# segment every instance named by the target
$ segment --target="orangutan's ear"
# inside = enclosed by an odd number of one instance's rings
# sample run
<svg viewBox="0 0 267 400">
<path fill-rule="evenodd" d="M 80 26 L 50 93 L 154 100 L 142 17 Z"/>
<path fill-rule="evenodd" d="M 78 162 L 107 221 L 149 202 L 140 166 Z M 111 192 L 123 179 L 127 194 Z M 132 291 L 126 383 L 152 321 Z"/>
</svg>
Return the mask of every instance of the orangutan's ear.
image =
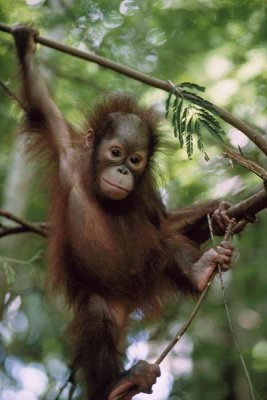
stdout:
<svg viewBox="0 0 267 400">
<path fill-rule="evenodd" d="M 87 131 L 86 140 L 86 144 L 87 146 L 91 146 L 93 142 L 94 136 L 94 130 L 91 128 L 90 127 Z"/>
</svg>

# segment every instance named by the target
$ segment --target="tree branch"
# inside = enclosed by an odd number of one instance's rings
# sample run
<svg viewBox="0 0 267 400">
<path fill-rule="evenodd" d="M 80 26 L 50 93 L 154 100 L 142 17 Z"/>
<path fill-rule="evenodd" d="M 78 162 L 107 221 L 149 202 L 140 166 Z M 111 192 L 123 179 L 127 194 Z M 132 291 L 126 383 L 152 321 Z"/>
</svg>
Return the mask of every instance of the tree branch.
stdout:
<svg viewBox="0 0 267 400">
<path fill-rule="evenodd" d="M 73 56 L 82 59 L 96 63 L 99 65 L 117 72 L 156 88 L 169 92 L 173 90 L 173 85 L 171 82 L 162 80 L 154 77 L 149 76 L 134 69 L 126 67 L 103 57 L 97 55 L 91 52 L 87 52 L 77 49 L 68 46 L 38 35 L 36 38 L 36 42 L 59 51 Z M 267 155 L 267 141 L 248 125 L 229 112 L 213 104 L 214 109 L 223 120 L 241 131 L 260 149 Z M 195 94 L 181 90 L 182 97 L 188 100 L 195 100 Z M 11 33 L 11 27 L 0 22 L 0 31 Z"/>
<path fill-rule="evenodd" d="M 179 330 L 163 351 L 156 360 L 154 364 L 160 365 L 165 358 L 175 346 L 188 329 L 192 323 L 198 312 L 200 308 L 207 296 L 211 285 L 214 279 L 218 272 L 218 268 L 216 268 L 211 276 L 204 289 L 200 295 L 196 304 L 188 319 Z M 235 222 L 230 222 L 225 234 L 224 239 L 228 241 L 232 233 L 232 228 Z M 114 400 L 123 400 L 131 392 L 132 388 L 123 393 L 123 394 L 119 396 Z"/>
<path fill-rule="evenodd" d="M 37 224 L 35 223 L 28 222 L 27 220 L 20 218 L 6 211 L 2 210 L 0 210 L 0 216 L 1 216 L 18 224 L 18 226 L 6 226 L 2 224 L 0 224 L 0 237 L 2 237 L 13 234 L 20 233 L 25 233 L 32 232 L 37 234 L 41 236 L 47 237 L 48 229 L 46 224 L 42 223 Z"/>
<path fill-rule="evenodd" d="M 16 95 L 13 91 L 11 91 L 0 79 L 0 86 L 7 95 L 9 97 L 15 100 L 21 108 L 22 109 L 26 111 L 23 103 Z"/>
<path fill-rule="evenodd" d="M 7 236 L 9 236 L 15 234 L 23 233 L 27 233 L 31 232 L 36 233 L 36 231 L 26 226 L 19 226 L 13 227 L 0 224 L 0 238 Z M 46 236 L 48 235 L 44 232 L 43 234 L 40 233 L 41 236 Z M 35 226 L 38 227 L 38 225 Z"/>
<path fill-rule="evenodd" d="M 204 289 L 199 297 L 197 302 L 195 306 L 188 319 L 169 344 L 160 355 L 155 362 L 158 366 L 181 338 L 188 329 L 199 310 L 204 301 L 207 296 L 210 287 L 215 277 L 218 272 L 218 269 L 216 269 L 210 278 Z M 229 226 L 226 231 L 224 238 L 225 242 L 226 240 L 227 242 L 232 234 L 232 231 L 233 223 L 230 222 Z"/>
<path fill-rule="evenodd" d="M 244 219 L 253 221 L 256 214 L 263 210 L 267 208 L 267 191 L 264 189 L 246 199 L 229 208 L 226 212 L 230 218 L 234 218 L 238 221 Z M 33 232 L 45 237 L 48 235 L 49 227 L 44 223 L 33 223 L 29 222 L 10 213 L 0 209 L 0 216 L 13 221 L 17 223 L 20 226 L 5 226 L 2 224 L 0 224 L 0 238 L 9 235 L 19 233 L 24 233 Z"/>
<path fill-rule="evenodd" d="M 225 145 L 225 150 L 223 153 L 223 155 L 243 166 L 258 176 L 263 179 L 264 182 L 267 181 L 267 171 L 262 167 L 254 161 L 253 161 L 246 157 L 238 153 L 232 149 L 226 146 Z"/>
<path fill-rule="evenodd" d="M 246 219 L 251 220 L 249 219 L 254 219 L 255 215 L 257 214 L 264 209 L 267 208 L 267 191 L 264 189 L 246 199 L 229 208 L 226 212 L 229 217 L 238 220 Z"/>
</svg>

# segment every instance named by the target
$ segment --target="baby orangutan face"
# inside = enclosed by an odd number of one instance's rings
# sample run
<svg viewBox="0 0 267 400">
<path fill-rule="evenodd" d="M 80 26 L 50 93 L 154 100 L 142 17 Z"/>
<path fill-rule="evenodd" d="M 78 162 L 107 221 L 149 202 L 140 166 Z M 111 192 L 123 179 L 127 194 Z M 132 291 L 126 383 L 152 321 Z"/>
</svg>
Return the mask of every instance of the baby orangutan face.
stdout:
<svg viewBox="0 0 267 400">
<path fill-rule="evenodd" d="M 128 197 L 129 194 L 134 191 L 139 178 L 145 170 L 148 159 L 148 133 L 146 127 L 139 117 L 133 114 L 128 114 L 116 113 L 112 130 L 108 132 L 100 144 L 97 150 L 97 189 L 100 194 L 105 197 L 112 200 L 122 200 Z"/>
</svg>

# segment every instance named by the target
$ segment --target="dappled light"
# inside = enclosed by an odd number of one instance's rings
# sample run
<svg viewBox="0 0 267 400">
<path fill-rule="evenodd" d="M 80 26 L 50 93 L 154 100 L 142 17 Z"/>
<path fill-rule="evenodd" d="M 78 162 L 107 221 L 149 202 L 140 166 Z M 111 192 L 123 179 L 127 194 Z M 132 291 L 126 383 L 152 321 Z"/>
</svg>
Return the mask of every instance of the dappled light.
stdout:
<svg viewBox="0 0 267 400">
<path fill-rule="evenodd" d="M 255 311 L 251 309 L 246 308 L 246 309 L 241 310 L 237 317 L 237 321 L 240 326 L 245 329 L 249 330 L 253 330 L 259 328 L 259 327 L 262 322 L 262 318 L 260 314 Z"/>
<path fill-rule="evenodd" d="M 244 147 L 248 144 L 249 140 L 242 132 L 234 128 L 233 128 L 229 130 L 228 135 L 230 142 L 234 147 L 238 148 L 242 148 Z"/>
<path fill-rule="evenodd" d="M 30 7 L 41 7 L 45 1 L 46 0 L 26 0 L 27 5 Z"/>
<path fill-rule="evenodd" d="M 48 383 L 48 378 L 43 366 L 34 363 L 26 365 L 21 362 L 20 360 L 15 357 L 10 356 L 6 358 L 5 363 L 5 368 L 8 373 L 17 383 L 21 390 L 13 391 L 10 389 L 3 392 L 3 395 L 7 396 L 7 394 L 14 396 L 14 399 L 25 399 L 28 394 L 29 398 L 36 399 L 42 395 L 46 392 Z"/>
<path fill-rule="evenodd" d="M 215 197 L 221 196 L 225 196 L 230 194 L 234 195 L 240 192 L 243 188 L 243 183 L 239 176 L 233 176 L 233 177 L 226 179 L 225 178 L 222 182 L 218 182 L 215 186 L 213 190 L 213 193 Z"/>
<path fill-rule="evenodd" d="M 253 347 L 252 351 L 252 355 L 253 363 L 255 368 L 262 371 L 266 371 L 267 365 L 267 341 L 265 340 L 261 340 Z"/>
<path fill-rule="evenodd" d="M 135 0 L 123 0 L 120 4 L 119 9 L 121 13 L 127 16 L 132 16 L 136 13 L 135 12 L 139 10 L 138 2 Z"/>
</svg>

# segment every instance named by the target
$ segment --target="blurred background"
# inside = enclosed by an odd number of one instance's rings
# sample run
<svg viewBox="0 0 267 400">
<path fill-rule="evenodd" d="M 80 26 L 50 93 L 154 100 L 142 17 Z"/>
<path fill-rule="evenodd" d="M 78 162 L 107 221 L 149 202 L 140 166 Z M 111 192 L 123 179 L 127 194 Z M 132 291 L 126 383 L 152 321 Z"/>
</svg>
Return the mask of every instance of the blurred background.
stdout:
<svg viewBox="0 0 267 400">
<path fill-rule="evenodd" d="M 267 137 L 267 3 L 261 0 L 98 0 L 0 0 L 0 22 L 8 24 L 29 23 L 39 29 L 41 35 L 77 48 L 90 51 L 150 75 L 176 83 L 188 81 L 207 87 L 205 98 L 234 113 Z M 24 234 L 0 239 L 0 400 L 20 400 L 55 399 L 68 374 L 69 347 L 63 335 L 70 317 L 62 299 L 49 296 L 45 289 L 45 267 L 43 259 L 45 240 L 33 234 Z M 216 280 L 207 299 L 187 333 L 162 364 L 162 375 L 152 395 L 136 395 L 137 400 L 250 400 L 249 389 L 228 325 L 219 284 Z M 240 253 L 232 271 L 225 276 L 226 293 L 236 333 L 254 385 L 257 399 L 267 399 L 267 264 L 266 232 L 267 214 L 263 210 L 255 224 L 249 226 L 234 242 Z M 174 144 L 174 150 L 158 160 L 163 174 L 159 183 L 165 202 L 170 209 L 210 198 L 222 197 L 235 203 L 261 189 L 262 181 L 252 173 L 222 157 L 223 146 L 207 134 L 204 138 L 205 150 L 210 158 L 208 162 L 196 149 L 192 160 L 188 160 L 185 150 L 180 148 L 174 137 L 170 127 L 166 122 L 165 131 Z M 95 99 L 109 91 L 118 90 L 132 91 L 143 104 L 153 105 L 164 112 L 166 93 L 96 65 L 40 46 L 37 57 L 58 105 L 71 123 L 78 126 Z M 45 220 L 47 205 L 47 189 L 37 165 L 28 163 L 23 155 L 21 140 L 17 133 L 22 112 L 0 86 L 0 208 L 36 222 Z M 151 324 L 144 324 L 137 315 L 133 315 L 134 324 L 128 335 L 128 365 L 140 357 L 153 361 L 187 318 L 195 304 L 193 299 L 177 299 L 168 306 L 160 319 Z M 0 31 L 0 81 L 17 94 L 19 89 L 14 45 L 11 36 Z M 226 143 L 266 167 L 266 158 L 241 132 L 222 122 Z M 79 387 L 73 398 L 82 399 Z M 60 397 L 67 400 L 69 386 Z"/>
</svg>

